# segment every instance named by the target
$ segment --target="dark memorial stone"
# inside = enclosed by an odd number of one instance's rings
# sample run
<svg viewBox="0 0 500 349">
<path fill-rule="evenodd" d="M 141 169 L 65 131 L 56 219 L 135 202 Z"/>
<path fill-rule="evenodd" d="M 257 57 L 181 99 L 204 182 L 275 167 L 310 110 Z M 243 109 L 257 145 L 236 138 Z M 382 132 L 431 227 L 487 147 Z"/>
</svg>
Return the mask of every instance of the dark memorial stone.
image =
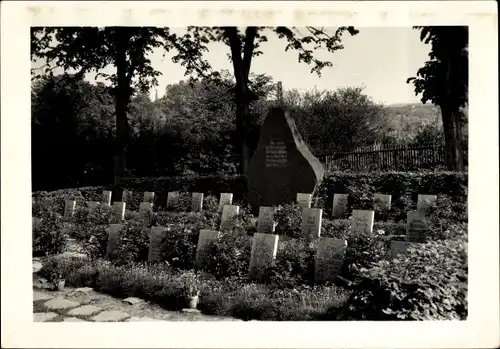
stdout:
<svg viewBox="0 0 500 349">
<path fill-rule="evenodd" d="M 261 128 L 259 142 L 253 157 L 249 163 L 247 176 L 248 188 L 248 198 L 255 215 L 258 211 L 260 206 L 270 206 L 294 202 L 298 193 L 309 193 L 313 194 L 324 176 L 324 168 L 320 161 L 312 154 L 300 135 L 293 119 L 281 108 L 274 107 L 269 110 L 267 117 Z"/>
</svg>

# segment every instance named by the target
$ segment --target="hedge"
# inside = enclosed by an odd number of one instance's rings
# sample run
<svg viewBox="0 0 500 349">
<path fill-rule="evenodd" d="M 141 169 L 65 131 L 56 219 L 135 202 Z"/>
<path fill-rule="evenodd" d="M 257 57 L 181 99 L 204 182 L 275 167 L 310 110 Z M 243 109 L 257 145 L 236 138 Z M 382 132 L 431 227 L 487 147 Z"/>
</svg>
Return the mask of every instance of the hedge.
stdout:
<svg viewBox="0 0 500 349">
<path fill-rule="evenodd" d="M 425 194 L 448 195 L 453 201 L 466 202 L 468 182 L 468 173 L 463 173 L 438 171 L 432 172 L 373 172 L 361 173 L 333 172 L 327 173 L 314 198 L 316 205 L 324 208 L 326 215 L 330 213 L 334 193 L 349 193 L 351 197 L 356 198 L 356 191 L 369 196 L 376 192 L 392 194 L 392 205 L 400 211 L 405 211 L 408 205 L 404 200 L 411 198 L 412 203 L 416 203 L 418 194 Z M 127 208 L 137 210 L 144 191 L 155 191 L 155 207 L 161 207 L 165 205 L 167 192 L 171 191 L 190 192 L 203 192 L 206 196 L 213 195 L 217 197 L 222 192 L 232 192 L 236 201 L 246 201 L 246 178 L 242 176 L 206 176 L 200 177 L 191 176 L 183 177 L 136 178 L 124 180 L 124 187 L 128 191 L 127 198 Z M 35 192 L 34 196 L 43 199 L 56 200 L 60 210 L 63 210 L 64 200 L 70 199 L 78 201 L 102 201 L 102 190 L 113 188 L 101 187 L 90 187 L 65 189 L 49 192 Z M 350 206 L 360 203 L 351 200 Z"/>
</svg>

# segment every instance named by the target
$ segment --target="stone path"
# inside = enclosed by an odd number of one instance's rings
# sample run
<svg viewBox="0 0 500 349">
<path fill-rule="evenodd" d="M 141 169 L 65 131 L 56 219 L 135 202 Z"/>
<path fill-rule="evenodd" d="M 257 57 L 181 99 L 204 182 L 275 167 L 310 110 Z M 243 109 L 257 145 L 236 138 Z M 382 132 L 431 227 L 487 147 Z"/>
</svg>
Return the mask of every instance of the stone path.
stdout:
<svg viewBox="0 0 500 349">
<path fill-rule="evenodd" d="M 33 321 L 38 322 L 111 322 L 152 321 L 241 321 L 237 319 L 204 315 L 198 312 L 191 312 L 169 311 L 149 302 L 136 298 L 125 300 L 98 293 L 91 288 L 67 288 L 63 291 L 52 291 L 48 289 L 49 285 L 42 279 L 36 279 L 33 286 Z"/>
</svg>

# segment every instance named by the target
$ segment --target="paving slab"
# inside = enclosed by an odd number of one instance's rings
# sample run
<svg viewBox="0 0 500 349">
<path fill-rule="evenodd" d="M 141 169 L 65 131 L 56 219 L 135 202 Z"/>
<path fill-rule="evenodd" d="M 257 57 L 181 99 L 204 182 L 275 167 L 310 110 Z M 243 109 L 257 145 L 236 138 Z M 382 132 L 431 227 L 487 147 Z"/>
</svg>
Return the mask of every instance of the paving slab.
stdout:
<svg viewBox="0 0 500 349">
<path fill-rule="evenodd" d="M 129 297 L 125 299 L 122 301 L 128 304 L 133 305 L 139 304 L 145 302 L 142 299 L 134 297 Z"/>
<path fill-rule="evenodd" d="M 102 308 L 92 305 L 85 305 L 71 310 L 66 314 L 73 316 L 87 316 L 92 315 L 102 310 Z"/>
<path fill-rule="evenodd" d="M 84 320 L 80 319 L 76 317 L 68 317 L 63 319 L 63 322 L 87 322 Z"/>
<path fill-rule="evenodd" d="M 48 300 L 55 298 L 49 294 L 48 294 L 41 292 L 34 291 L 33 294 L 33 301 Z"/>
<path fill-rule="evenodd" d="M 158 319 L 147 317 L 141 317 L 133 316 L 126 321 L 128 322 L 142 322 L 159 321 L 163 321 L 165 320 L 159 319 Z"/>
<path fill-rule="evenodd" d="M 44 312 L 42 313 L 33 313 L 33 321 L 36 322 L 45 322 L 53 319 L 59 315 L 57 313 L 49 312 Z"/>
<path fill-rule="evenodd" d="M 116 322 L 121 321 L 131 316 L 127 313 L 123 312 L 114 310 L 108 310 L 110 311 L 105 311 L 91 318 L 92 321 L 99 322 Z"/>
<path fill-rule="evenodd" d="M 79 307 L 77 306 L 81 305 L 77 302 L 72 301 L 62 298 L 54 298 L 54 299 L 47 301 L 44 305 L 47 309 L 52 310 L 71 308 Z"/>
</svg>

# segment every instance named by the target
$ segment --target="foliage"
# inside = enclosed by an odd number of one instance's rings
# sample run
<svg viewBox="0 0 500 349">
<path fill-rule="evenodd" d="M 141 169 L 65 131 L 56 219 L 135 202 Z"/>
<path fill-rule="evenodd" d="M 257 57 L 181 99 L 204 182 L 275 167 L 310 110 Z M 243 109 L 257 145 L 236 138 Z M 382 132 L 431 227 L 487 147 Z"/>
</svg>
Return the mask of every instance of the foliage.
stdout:
<svg viewBox="0 0 500 349">
<path fill-rule="evenodd" d="M 349 291 L 335 286 L 311 286 L 301 285 L 293 289 L 282 289 L 251 283 L 243 278 L 232 277 L 216 280 L 206 274 L 189 271 L 176 272 L 166 263 L 151 265 L 136 263 L 125 266 L 117 266 L 101 260 L 93 262 L 63 260 L 60 264 L 48 263 L 41 269 L 46 273 L 57 265 L 57 269 L 63 267 L 67 285 L 75 287 L 90 286 L 101 292 L 124 298 L 134 296 L 151 301 L 169 310 L 179 310 L 187 306 L 185 296 L 190 294 L 190 290 L 200 290 L 200 302 L 198 307 L 203 313 L 222 316 L 232 316 L 245 320 L 287 320 L 291 321 L 310 320 L 321 320 L 333 308 L 338 308 L 348 299 Z"/>
<path fill-rule="evenodd" d="M 33 227 L 33 241 L 32 248 L 34 256 L 44 255 L 46 256 L 59 254 L 63 252 L 66 245 L 66 238 L 67 234 L 65 228 L 62 218 L 58 213 L 48 210 L 39 224 Z"/>
<path fill-rule="evenodd" d="M 231 232 L 222 233 L 220 237 L 217 241 L 213 241 L 207 244 L 207 254 L 208 258 L 205 265 L 203 266 L 203 270 L 213 275 L 218 279 L 222 279 L 229 276 L 242 277 L 247 275 L 248 271 L 251 250 L 250 237 L 244 232 L 233 231 Z"/>
<path fill-rule="evenodd" d="M 442 116 L 446 148 L 448 170 L 464 171 L 464 158 L 462 132 L 462 126 L 466 121 L 465 114 L 459 109 L 468 105 L 468 47 L 469 35 L 467 26 L 419 26 L 414 28 L 421 31 L 421 41 L 431 45 L 429 56 L 430 60 L 425 62 L 424 66 L 417 71 L 417 76 L 408 78 L 407 83 L 413 83 L 415 88 L 415 95 L 422 94 L 422 103 L 429 101 L 440 107 Z"/>
<path fill-rule="evenodd" d="M 387 129 L 387 119 L 383 106 L 375 103 L 364 93 L 362 87 L 349 87 L 331 91 L 308 91 L 302 94 L 295 90 L 290 91 L 285 94 L 284 105 L 289 109 L 297 124 L 303 137 L 316 153 L 329 149 L 342 150 L 347 151 L 365 145 L 370 145 L 376 142 L 380 142 Z"/>
<path fill-rule="evenodd" d="M 368 269 L 359 269 L 364 278 L 350 298 L 339 317 L 345 320 L 465 320 L 467 316 L 467 243 L 462 237 L 457 239 L 429 243 L 410 247 L 406 255 L 399 255 L 397 259 L 380 261 Z"/>
<path fill-rule="evenodd" d="M 302 221 L 302 215 L 301 208 L 295 204 L 285 204 L 277 207 L 274 214 L 274 221 L 276 222 L 276 226 L 275 230 L 276 234 L 290 237 L 295 238 L 301 236 L 300 226 Z"/>
</svg>

